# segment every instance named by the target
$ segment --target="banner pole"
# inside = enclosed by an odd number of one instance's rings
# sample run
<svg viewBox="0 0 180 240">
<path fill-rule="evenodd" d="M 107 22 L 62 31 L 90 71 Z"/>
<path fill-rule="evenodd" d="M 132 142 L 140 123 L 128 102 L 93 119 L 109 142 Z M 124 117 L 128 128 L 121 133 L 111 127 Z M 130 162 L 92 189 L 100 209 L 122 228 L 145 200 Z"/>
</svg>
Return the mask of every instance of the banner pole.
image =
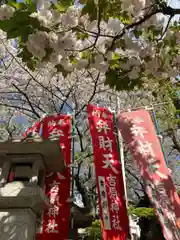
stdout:
<svg viewBox="0 0 180 240">
<path fill-rule="evenodd" d="M 116 102 L 116 113 L 114 113 L 114 120 L 116 127 L 116 132 L 117 144 L 119 155 L 119 157 L 121 165 L 122 173 L 124 188 L 125 197 L 126 207 L 128 210 L 128 199 L 127 192 L 126 175 L 125 167 L 124 154 L 123 141 L 122 136 L 119 130 L 118 131 L 118 127 L 116 115 L 119 109 L 119 112 L 121 108 L 120 101 L 119 97 L 117 95 Z M 129 228 L 131 239 L 132 240 L 134 240 L 134 236 L 131 231 L 130 224 L 132 220 L 131 215 L 128 215 L 129 223 Z"/>
<path fill-rule="evenodd" d="M 74 170 L 75 154 L 75 110 L 73 110 L 72 119 L 72 135 L 71 133 L 72 139 L 71 156 L 72 169 L 71 170 L 71 194 L 72 204 L 74 200 Z M 74 238 L 74 215 L 73 217 L 74 212 L 71 212 L 71 239 L 73 240 Z M 71 207 L 71 211 L 73 210 Z"/>
<path fill-rule="evenodd" d="M 152 108 L 151 113 L 152 113 L 152 117 L 154 122 L 157 134 L 157 136 L 158 136 L 160 141 L 161 147 L 164 157 L 167 167 L 168 167 L 168 162 L 165 152 L 164 146 L 163 145 L 161 132 L 159 124 L 156 116 L 156 112 L 155 112 L 154 108 Z"/>
<path fill-rule="evenodd" d="M 115 114 L 114 112 L 114 116 L 114 120 L 116 127 L 117 139 L 117 143 L 119 155 L 119 157 L 121 164 L 122 172 L 124 187 L 126 202 L 126 207 L 128 207 L 128 201 L 127 192 L 126 179 L 125 168 L 124 155 L 123 142 L 121 134 L 119 130 L 118 129 L 116 117 L 116 114 L 120 108 L 120 100 L 118 96 L 117 99 L 117 106 L 116 112 Z"/>
</svg>

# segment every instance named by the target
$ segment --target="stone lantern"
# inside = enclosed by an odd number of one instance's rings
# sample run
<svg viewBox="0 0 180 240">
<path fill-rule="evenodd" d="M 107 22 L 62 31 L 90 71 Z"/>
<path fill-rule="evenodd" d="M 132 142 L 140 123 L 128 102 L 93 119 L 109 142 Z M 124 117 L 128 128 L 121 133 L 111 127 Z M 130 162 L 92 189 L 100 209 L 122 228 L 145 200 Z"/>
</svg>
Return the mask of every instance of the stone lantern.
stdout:
<svg viewBox="0 0 180 240">
<path fill-rule="evenodd" d="M 65 168 L 63 157 L 59 145 L 59 140 L 55 141 L 43 141 L 27 143 L 29 142 L 13 142 L 9 141 L 0 143 L 0 240 L 31 240 L 35 239 L 36 231 L 36 222 L 37 216 L 41 214 L 44 208 L 49 207 L 49 202 L 44 191 L 45 176 L 46 172 L 63 172 Z"/>
</svg>

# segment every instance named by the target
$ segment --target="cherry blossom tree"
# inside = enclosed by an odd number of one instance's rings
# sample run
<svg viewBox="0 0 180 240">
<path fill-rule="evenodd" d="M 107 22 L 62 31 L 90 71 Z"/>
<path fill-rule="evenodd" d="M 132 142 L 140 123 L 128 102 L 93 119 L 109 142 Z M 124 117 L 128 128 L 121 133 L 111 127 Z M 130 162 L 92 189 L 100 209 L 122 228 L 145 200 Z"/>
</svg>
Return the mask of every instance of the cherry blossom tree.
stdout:
<svg viewBox="0 0 180 240">
<path fill-rule="evenodd" d="M 42 1 L 34 2 L 30 0 L 20 3 L 14 1 L 9 1 L 8 5 L 2 5 L 0 9 L 0 27 L 6 34 L 8 39 L 17 38 L 18 44 L 18 55 L 27 65 L 32 71 L 40 65 L 45 65 L 50 64 L 53 71 L 61 72 L 64 76 L 87 69 L 91 71 L 96 69 L 103 77 L 105 83 L 119 90 L 125 89 L 127 90 L 151 84 L 152 81 L 165 81 L 175 80 L 179 71 L 179 25 L 177 21 L 172 21 L 175 16 L 180 13 L 180 9 L 173 9 L 165 0 L 131 0 L 127 1 L 123 0 L 80 0 L 81 8 L 78 4 L 74 5 L 74 1 L 70 0 L 64 1 Z"/>
<path fill-rule="evenodd" d="M 95 177 L 91 170 L 92 168 L 92 150 L 86 111 L 86 105 L 89 103 L 93 103 L 97 105 L 109 107 L 114 111 L 116 108 L 116 101 L 117 95 L 121 100 L 121 107 L 124 109 L 146 105 L 153 101 L 153 96 L 149 93 L 141 90 L 134 92 L 118 92 L 104 85 L 104 77 L 96 70 L 87 70 L 75 71 L 68 76 L 64 77 L 61 72 L 56 72 L 52 71 L 51 66 L 42 67 L 33 72 L 26 67 L 22 61 L 17 55 L 17 51 L 14 42 L 1 38 L 5 50 L 4 52 L 1 64 L 0 81 L 0 104 L 1 110 L 0 112 L 3 123 L 0 130 L 4 140 L 10 137 L 21 137 L 24 131 L 40 118 L 47 114 L 52 114 L 66 112 L 68 111 L 74 114 L 76 121 L 76 149 L 78 153 L 76 153 L 76 160 L 78 168 L 76 172 L 85 186 L 89 187 L 92 197 L 95 190 Z M 130 181 L 137 174 L 133 174 L 132 167 L 127 168 L 131 174 Z M 96 208 L 97 198 L 93 200 Z M 19 119 L 16 121 L 13 119 Z"/>
<path fill-rule="evenodd" d="M 174 106 L 174 91 L 178 89 L 177 77 L 179 70 L 179 22 L 172 20 L 176 15 L 180 13 L 180 9 L 174 9 L 162 0 L 79 0 L 80 5 L 75 5 L 73 0 L 53 1 L 36 1 L 26 0 L 22 3 L 11 1 L 0 7 L 0 56 L 1 60 L 0 67 L 0 107 L 1 114 L 5 120 L 1 129 L 6 137 L 11 136 L 13 132 L 17 134 L 24 131 L 16 127 L 11 120 L 16 116 L 25 116 L 29 127 L 35 121 L 47 114 L 60 113 L 64 111 L 72 111 L 76 119 L 76 140 L 81 154 L 77 155 L 78 168 L 76 173 L 80 174 L 80 169 L 83 165 L 87 165 L 86 175 L 82 174 L 84 184 L 91 174 L 89 163 L 92 157 L 92 150 L 89 146 L 90 141 L 85 108 L 88 103 L 94 103 L 116 110 L 116 97 L 120 98 L 122 109 L 133 108 L 154 103 L 167 102 L 156 110 L 160 113 L 163 130 L 173 141 L 173 148 L 180 149 L 177 134 L 178 121 L 175 117 L 177 110 Z M 126 166 L 130 177 L 129 188 L 134 181 L 138 182 L 142 192 L 143 186 L 131 166 L 131 159 Z M 141 192 L 137 188 L 136 197 Z"/>
<path fill-rule="evenodd" d="M 156 101 L 156 104 L 162 100 L 155 98 L 150 90 L 124 91 L 118 92 L 104 85 L 103 77 L 97 70 L 88 70 L 76 71 L 65 77 L 59 72 L 54 73 L 49 65 L 45 68 L 40 68 L 33 72 L 27 68 L 17 56 L 17 51 L 12 42 L 5 39 L 3 42 L 5 47 L 4 60 L 2 60 L 0 78 L 1 78 L 0 93 L 1 119 L 5 122 L 1 126 L 1 134 L 4 138 L 22 136 L 23 132 L 36 121 L 45 115 L 70 111 L 75 115 L 76 123 L 76 150 L 77 148 L 76 159 L 78 168 L 77 173 L 84 185 L 91 188 L 91 195 L 93 195 L 95 190 L 95 177 L 91 170 L 92 168 L 92 150 L 87 117 L 85 110 L 88 103 L 93 103 L 102 106 L 109 107 L 113 110 L 117 109 L 116 98 L 120 97 L 120 107 L 124 110 L 144 106 L 148 106 Z M 127 182 L 130 196 L 134 199 L 140 198 L 144 193 L 143 185 L 137 171 L 132 166 L 132 160 L 125 148 L 125 153 L 127 177 Z M 18 117 L 27 119 L 23 124 L 14 124 L 13 119 Z M 162 110 L 162 105 L 157 105 L 157 110 Z M 95 207 L 98 199 L 94 199 Z M 166 111 L 163 112 L 167 115 Z"/>
</svg>

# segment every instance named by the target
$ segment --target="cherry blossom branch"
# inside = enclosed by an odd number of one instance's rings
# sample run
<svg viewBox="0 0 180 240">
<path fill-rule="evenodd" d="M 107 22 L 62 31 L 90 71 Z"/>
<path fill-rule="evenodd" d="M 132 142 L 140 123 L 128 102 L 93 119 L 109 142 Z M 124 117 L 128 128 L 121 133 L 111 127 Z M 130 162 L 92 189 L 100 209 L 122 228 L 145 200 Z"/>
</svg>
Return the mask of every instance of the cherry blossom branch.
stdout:
<svg viewBox="0 0 180 240">
<path fill-rule="evenodd" d="M 146 15 L 140 18 L 139 20 L 132 23 L 124 27 L 122 31 L 120 32 L 122 33 L 117 34 L 114 38 L 110 47 L 108 50 L 112 50 L 117 40 L 125 35 L 126 31 L 131 29 L 140 25 L 149 19 L 154 15 L 158 13 L 159 11 L 160 10 L 155 10 Z"/>
<path fill-rule="evenodd" d="M 99 72 L 95 80 L 94 84 L 94 88 L 92 93 L 89 99 L 86 104 L 84 104 L 80 110 L 75 114 L 75 118 L 76 117 L 82 112 L 80 111 L 83 111 L 87 105 L 88 104 L 92 101 L 96 93 L 98 81 L 100 76 L 100 74 Z M 90 77 L 92 77 L 91 74 Z"/>
<path fill-rule="evenodd" d="M 80 131 L 76 123 L 75 126 L 79 139 L 80 146 L 81 152 L 84 152 L 85 151 L 83 143 L 83 136 Z"/>
<path fill-rule="evenodd" d="M 23 105 L 27 104 L 31 107 L 32 111 L 32 112 L 35 116 L 39 118 L 39 115 L 35 109 L 36 108 L 43 113 L 46 113 L 45 110 L 40 107 L 40 103 L 38 104 L 36 104 L 32 103 L 28 96 L 25 92 L 26 91 L 22 90 L 14 84 L 11 85 L 14 86 L 17 91 L 18 92 L 10 92 L 12 91 L 8 92 L 12 94 L 18 94 L 16 93 L 20 94 L 25 97 L 25 100 L 21 99 L 8 98 L 9 101 L 18 101 L 22 103 Z M 8 93 L 7 91 L 6 93 Z"/>
<path fill-rule="evenodd" d="M 132 170 L 131 172 L 126 166 L 126 172 L 130 174 L 135 180 L 136 178 L 136 180 L 141 186 L 143 191 L 146 192 L 145 188 L 143 184 L 137 176 L 133 173 L 132 174 Z"/>
<path fill-rule="evenodd" d="M 172 129 L 171 136 L 172 136 L 172 140 L 176 150 L 179 152 L 180 152 L 180 140 L 177 133 L 177 130 Z"/>
<path fill-rule="evenodd" d="M 101 11 L 100 4 L 100 0 L 98 0 L 98 4 L 97 19 L 97 27 L 98 31 L 94 42 L 94 47 L 95 47 L 99 37 L 99 35 L 101 31 L 100 25 L 101 19 Z"/>
<path fill-rule="evenodd" d="M 95 37 L 97 36 L 97 32 L 92 31 L 88 30 L 81 26 L 78 26 L 74 29 L 76 30 L 83 33 L 87 33 L 90 35 L 88 36 Z M 114 38 L 114 35 L 105 34 L 99 33 L 98 36 L 105 37 Z"/>
<path fill-rule="evenodd" d="M 167 156 L 169 157 L 173 152 L 175 150 L 177 150 L 173 147 L 170 151 Z"/>
<path fill-rule="evenodd" d="M 76 184 L 77 189 L 80 193 L 81 194 L 83 203 L 85 208 L 83 208 L 83 213 L 89 213 L 91 211 L 92 207 L 91 202 L 88 196 L 86 188 L 84 187 L 80 181 L 79 175 L 78 177 L 77 175 L 75 176 L 74 177 Z"/>
<path fill-rule="evenodd" d="M 155 3 L 162 14 L 163 13 L 165 15 L 174 16 L 180 14 L 180 9 L 176 8 L 175 8 L 168 6 L 166 2 L 162 2 L 159 0 L 155 0 Z"/>
<path fill-rule="evenodd" d="M 72 93 L 73 87 L 73 85 L 69 90 L 67 94 L 65 94 L 67 95 L 63 94 L 65 98 L 62 104 L 61 105 L 59 112 L 60 111 L 61 112 L 65 104 L 67 104 L 69 108 L 70 107 L 72 110 L 72 106 L 69 104 L 67 102 L 69 98 L 71 93 Z"/>
<path fill-rule="evenodd" d="M 37 83 L 37 84 L 48 92 L 51 93 L 51 91 L 36 79 L 37 78 L 32 75 L 34 74 L 30 74 L 32 73 L 22 64 L 21 63 L 10 51 L 6 48 L 7 51 L 12 57 L 21 68 L 31 77 L 33 81 Z M 54 96 L 58 98 L 57 99 L 61 100 L 62 102 L 62 100 L 57 94 L 53 93 Z M 6 47 L 5 44 L 2 42 L 5 47 Z"/>
<path fill-rule="evenodd" d="M 78 163 L 77 174 L 75 175 L 79 176 L 81 167 L 83 163 L 83 160 L 82 160 Z"/>
<path fill-rule="evenodd" d="M 161 36 L 158 40 L 158 41 L 163 39 L 163 38 L 165 35 L 168 29 L 170 23 L 173 17 L 174 16 L 170 16 L 167 23 L 165 28 Z"/>
<path fill-rule="evenodd" d="M 14 84 L 12 84 L 15 88 L 16 89 L 20 92 L 18 93 L 20 93 L 24 96 L 27 101 L 27 102 L 32 110 L 32 113 L 39 118 L 40 118 L 40 116 L 35 109 L 32 104 L 30 100 L 29 99 L 29 98 L 25 92 L 24 92 Z"/>
<path fill-rule="evenodd" d="M 12 118 L 13 115 L 10 116 L 12 117 L 9 117 L 8 121 L 5 127 L 6 132 L 7 130 L 8 136 L 8 140 L 12 140 L 13 138 L 13 133 L 16 129 L 14 125 L 13 127 L 14 128 L 10 130 L 9 125 L 10 127 L 10 122 Z"/>
<path fill-rule="evenodd" d="M 180 9 L 176 9 L 166 5 L 160 3 L 157 0 L 159 7 L 154 10 L 154 9 L 149 13 L 140 18 L 139 20 L 132 23 L 124 27 L 120 34 L 116 35 L 113 40 L 111 46 L 109 50 L 112 50 L 117 40 L 123 36 L 126 32 L 128 30 L 133 29 L 133 28 L 138 26 L 150 19 L 150 18 L 158 13 L 162 13 L 162 14 L 170 16 L 168 26 L 167 24 L 167 29 L 172 18 L 176 15 L 180 14 Z"/>
<path fill-rule="evenodd" d="M 95 39 L 93 43 L 89 46 L 85 48 L 77 50 L 73 50 L 75 51 L 82 52 L 92 48 L 95 48 L 96 44 L 98 40 L 99 36 L 104 36 L 102 35 L 101 34 L 101 30 L 100 26 L 101 20 L 101 15 L 100 0 L 98 0 L 98 4 L 96 5 L 98 5 L 97 18 L 97 32 L 91 32 L 93 35 L 91 36 L 95 38 Z M 83 33 L 87 32 L 90 33 L 90 32 L 91 31 L 86 31 L 86 30 L 79 26 L 75 28 L 74 29 L 81 32 L 83 31 L 81 30 L 84 30 Z M 70 50 L 66 49 L 69 51 L 72 51 Z"/>
<path fill-rule="evenodd" d="M 138 198 L 139 199 L 141 199 L 141 197 L 139 193 L 134 189 L 132 185 L 132 187 L 133 189 L 135 194 Z"/>
<path fill-rule="evenodd" d="M 0 103 L 0 106 L 5 106 L 5 107 L 18 109 L 23 111 L 27 111 L 28 112 L 33 113 L 31 109 L 26 108 L 15 105 L 17 106 L 15 106 L 4 103 Z M 32 116 L 32 118 L 33 118 L 33 117 Z"/>
</svg>

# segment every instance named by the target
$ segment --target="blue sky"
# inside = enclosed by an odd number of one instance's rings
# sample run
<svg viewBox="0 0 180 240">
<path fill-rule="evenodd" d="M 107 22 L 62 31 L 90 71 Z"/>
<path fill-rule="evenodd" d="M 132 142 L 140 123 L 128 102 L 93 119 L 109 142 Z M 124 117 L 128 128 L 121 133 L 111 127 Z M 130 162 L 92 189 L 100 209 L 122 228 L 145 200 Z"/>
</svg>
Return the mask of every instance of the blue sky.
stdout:
<svg viewBox="0 0 180 240">
<path fill-rule="evenodd" d="M 175 8 L 179 8 L 180 6 L 180 1 L 178 0 L 170 0 L 168 1 L 169 5 L 170 5 Z"/>
<path fill-rule="evenodd" d="M 171 7 L 176 8 L 180 8 L 180 1 L 178 0 L 168 0 L 168 3 Z M 176 19 L 177 20 L 180 16 L 178 15 L 173 19 Z"/>
</svg>

